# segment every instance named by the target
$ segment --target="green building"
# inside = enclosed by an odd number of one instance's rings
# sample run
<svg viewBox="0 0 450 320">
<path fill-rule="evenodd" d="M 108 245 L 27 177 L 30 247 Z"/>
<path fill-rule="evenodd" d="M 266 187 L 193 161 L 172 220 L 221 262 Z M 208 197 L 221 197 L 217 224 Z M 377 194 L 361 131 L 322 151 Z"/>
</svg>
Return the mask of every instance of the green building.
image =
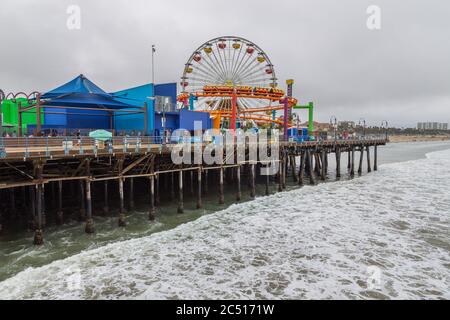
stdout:
<svg viewBox="0 0 450 320">
<path fill-rule="evenodd" d="M 26 98 L 16 98 L 18 99 L 2 100 L 2 110 L 3 122 L 2 120 L 3 131 L 11 133 L 15 131 L 17 134 L 18 130 L 18 104 L 20 103 L 22 107 L 26 107 L 30 104 Z M 36 125 L 36 116 L 35 107 L 22 113 L 22 132 L 27 132 L 27 125 Z M 41 118 L 41 124 L 44 124 L 44 116 L 42 113 Z"/>
</svg>

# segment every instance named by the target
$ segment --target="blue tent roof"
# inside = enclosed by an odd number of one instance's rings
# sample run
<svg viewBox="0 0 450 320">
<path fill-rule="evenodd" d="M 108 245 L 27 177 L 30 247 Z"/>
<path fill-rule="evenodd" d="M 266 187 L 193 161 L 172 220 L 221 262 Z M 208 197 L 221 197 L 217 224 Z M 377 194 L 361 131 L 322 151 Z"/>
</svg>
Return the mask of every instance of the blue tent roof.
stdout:
<svg viewBox="0 0 450 320">
<path fill-rule="evenodd" d="M 80 107 L 117 109 L 133 108 L 137 105 L 131 105 L 117 100 L 110 94 L 106 92 L 92 82 L 83 75 L 81 75 L 76 78 L 61 86 L 46 93 L 41 96 L 44 105 L 71 107 L 75 108 Z"/>
</svg>

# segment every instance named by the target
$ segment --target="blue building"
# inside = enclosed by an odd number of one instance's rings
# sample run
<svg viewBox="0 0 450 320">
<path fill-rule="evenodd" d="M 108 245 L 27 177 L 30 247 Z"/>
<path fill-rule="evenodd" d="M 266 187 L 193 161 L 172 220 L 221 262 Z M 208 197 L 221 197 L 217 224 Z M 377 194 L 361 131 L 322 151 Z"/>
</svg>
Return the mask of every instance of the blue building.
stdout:
<svg viewBox="0 0 450 320">
<path fill-rule="evenodd" d="M 67 83 L 42 95 L 44 122 L 40 130 L 55 129 L 61 132 L 69 133 L 73 130 L 83 129 L 87 131 L 97 129 L 114 130 L 116 134 L 126 134 L 133 135 L 138 133 L 157 136 L 161 136 L 164 130 L 168 133 L 180 128 L 186 129 L 190 131 L 194 130 L 194 121 L 200 121 L 204 130 L 211 128 L 210 113 L 190 111 L 186 109 L 177 109 L 176 105 L 177 83 L 155 84 L 147 84 L 122 90 L 112 93 L 107 93 L 84 76 L 81 75 Z"/>
<path fill-rule="evenodd" d="M 142 105 L 147 102 L 148 110 L 148 134 L 157 136 L 161 136 L 164 130 L 171 132 L 177 129 L 182 128 L 190 131 L 194 130 L 194 121 L 201 121 L 203 130 L 211 128 L 211 122 L 209 113 L 199 112 L 195 112 L 184 109 L 180 110 L 176 108 L 176 83 L 168 83 L 152 85 L 148 84 L 111 93 L 116 99 L 127 104 Z M 114 120 L 114 127 L 117 132 L 134 132 L 143 130 L 144 122 L 141 114 L 123 114 L 116 112 Z M 153 88 L 155 92 L 153 99 Z"/>
</svg>

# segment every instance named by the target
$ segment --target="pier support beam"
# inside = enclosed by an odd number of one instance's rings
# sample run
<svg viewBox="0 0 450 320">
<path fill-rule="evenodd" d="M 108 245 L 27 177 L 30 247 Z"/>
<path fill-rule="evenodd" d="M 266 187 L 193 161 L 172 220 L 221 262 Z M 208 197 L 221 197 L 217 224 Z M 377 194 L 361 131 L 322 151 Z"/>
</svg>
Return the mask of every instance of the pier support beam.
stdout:
<svg viewBox="0 0 450 320">
<path fill-rule="evenodd" d="M 255 198 L 256 194 L 255 176 L 256 176 L 255 168 L 255 164 L 253 162 L 250 166 L 250 170 L 251 182 L 250 196 L 251 198 Z"/>
<path fill-rule="evenodd" d="M 125 212 L 124 193 L 124 181 L 123 177 L 121 177 L 118 179 L 119 187 L 119 191 L 120 205 L 118 222 L 118 226 L 121 227 L 125 227 L 126 225 L 125 216 Z"/>
<path fill-rule="evenodd" d="M 208 194 L 208 179 L 209 181 L 208 176 L 208 170 L 205 170 L 204 173 L 204 193 L 207 194 Z"/>
<path fill-rule="evenodd" d="M 371 168 L 370 151 L 370 146 L 368 146 L 366 147 L 367 157 L 367 168 L 368 172 L 371 172 L 372 171 Z"/>
<path fill-rule="evenodd" d="M 236 168 L 236 180 L 237 186 L 236 197 L 236 201 L 240 201 L 241 199 L 241 183 L 240 181 L 241 177 L 240 170 L 241 166 L 239 164 Z"/>
<path fill-rule="evenodd" d="M 150 198 L 149 213 L 148 217 L 150 221 L 154 221 L 155 219 L 156 210 L 155 207 L 155 176 L 153 175 L 149 177 L 150 187 Z"/>
<path fill-rule="evenodd" d="M 321 165 L 322 163 L 321 170 L 321 178 L 324 182 L 326 179 L 326 161 L 327 154 L 326 150 L 322 150 L 321 153 Z"/>
<path fill-rule="evenodd" d="M 311 153 L 309 149 L 308 148 L 306 152 L 306 156 L 308 163 L 309 173 L 310 183 L 311 185 L 315 185 L 316 184 L 314 175 L 313 166 L 313 162 Z"/>
<path fill-rule="evenodd" d="M 178 207 L 177 212 L 180 214 L 184 213 L 183 193 L 183 172 L 181 169 L 179 172 L 179 181 L 178 179 L 179 184 L 179 188 L 178 203 Z"/>
<path fill-rule="evenodd" d="M 57 214 L 57 224 L 59 225 L 63 224 L 64 219 L 63 218 L 63 206 L 62 201 L 63 203 L 62 197 L 63 197 L 62 193 L 63 189 L 63 184 L 62 180 L 59 180 L 58 183 L 58 210 L 56 216 Z"/>
<path fill-rule="evenodd" d="M 291 169 L 293 180 L 294 182 L 298 182 L 298 178 L 296 172 L 296 157 L 295 155 L 291 155 L 291 162 L 290 160 L 291 165 Z"/>
<path fill-rule="evenodd" d="M 86 233 L 91 234 L 95 232 L 94 223 L 92 217 L 92 209 L 91 188 L 91 182 L 88 178 L 85 183 L 86 183 L 86 222 L 85 231 Z"/>
<path fill-rule="evenodd" d="M 301 152 L 300 159 L 300 163 L 298 175 L 298 185 L 303 186 L 304 184 L 304 180 L 305 162 L 305 152 L 303 149 Z"/>
<path fill-rule="evenodd" d="M 198 209 L 202 208 L 202 170 L 200 167 L 197 172 L 197 199 L 196 208 Z"/>
<path fill-rule="evenodd" d="M 270 194 L 269 185 L 270 187 L 270 172 L 271 168 L 269 162 L 267 165 L 266 163 L 266 167 L 265 174 L 266 174 L 265 179 L 265 194 L 266 196 Z"/>
<path fill-rule="evenodd" d="M 30 217 L 28 225 L 30 230 L 34 230 L 37 229 L 37 223 L 36 204 L 36 199 L 37 201 L 36 194 L 36 186 L 33 185 L 29 187 L 30 193 Z"/>
<path fill-rule="evenodd" d="M 349 148 L 348 153 L 347 168 L 348 169 L 352 168 L 351 167 L 351 151 Z"/>
<path fill-rule="evenodd" d="M 192 197 L 194 194 L 194 172 L 192 169 L 190 172 L 190 193 Z"/>
<path fill-rule="evenodd" d="M 358 174 L 361 175 L 362 173 L 363 160 L 364 154 L 364 146 L 361 145 L 360 150 L 360 157 L 359 161 Z"/>
<path fill-rule="evenodd" d="M 377 171 L 378 168 L 377 163 L 377 146 L 375 143 L 374 150 L 374 171 Z"/>
<path fill-rule="evenodd" d="M 288 162 L 288 156 L 284 149 L 283 151 L 283 159 L 282 164 L 283 162 L 282 168 L 283 166 L 282 173 L 282 189 L 286 189 L 286 174 L 288 166 L 287 160 Z"/>
<path fill-rule="evenodd" d="M 107 214 L 109 212 L 108 197 L 109 199 L 108 192 L 108 180 L 105 180 L 104 183 L 104 203 L 103 210 L 104 214 Z"/>
<path fill-rule="evenodd" d="M 43 185 L 39 183 L 36 187 L 36 196 L 37 216 L 37 227 L 35 230 L 33 243 L 35 244 L 33 245 L 42 245 L 43 243 L 42 222 L 42 195 Z"/>
<path fill-rule="evenodd" d="M 161 175 L 157 174 L 155 176 L 155 205 L 158 206 L 160 205 L 160 176 Z"/>
<path fill-rule="evenodd" d="M 86 210 L 85 203 L 86 205 L 85 194 L 84 180 L 79 180 L 80 194 L 80 204 L 79 215 L 79 219 L 80 221 L 84 221 L 86 218 Z"/>
<path fill-rule="evenodd" d="M 174 177 L 175 173 L 173 172 L 170 173 L 171 177 L 171 184 L 170 182 L 171 187 L 169 188 L 171 188 L 170 195 L 170 199 L 173 200 L 175 199 L 175 184 L 174 179 L 175 181 Z"/>
<path fill-rule="evenodd" d="M 134 196 L 134 178 L 130 177 L 132 178 L 129 178 L 130 189 L 129 190 L 129 205 L 130 211 L 133 211 L 135 207 Z"/>
<path fill-rule="evenodd" d="M 283 162 L 284 164 L 283 156 L 283 152 L 282 154 L 281 152 L 280 157 L 278 172 L 278 192 L 282 192 L 283 190 Z"/>
<path fill-rule="evenodd" d="M 219 170 L 219 204 L 224 204 L 224 189 L 223 182 L 224 178 L 223 176 L 224 170 L 222 166 Z"/>
<path fill-rule="evenodd" d="M 339 147 L 337 147 L 335 151 L 336 161 L 336 178 L 340 178 L 341 176 L 341 151 Z"/>
<path fill-rule="evenodd" d="M 355 149 L 352 145 L 351 152 L 351 163 L 350 176 L 353 177 L 355 173 Z"/>
</svg>

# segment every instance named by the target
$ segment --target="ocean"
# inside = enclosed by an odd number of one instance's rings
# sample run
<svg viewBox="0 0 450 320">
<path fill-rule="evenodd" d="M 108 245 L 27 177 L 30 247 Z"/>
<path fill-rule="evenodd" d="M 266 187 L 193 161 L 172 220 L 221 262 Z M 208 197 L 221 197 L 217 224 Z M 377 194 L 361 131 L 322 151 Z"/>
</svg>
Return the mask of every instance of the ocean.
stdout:
<svg viewBox="0 0 450 320">
<path fill-rule="evenodd" d="M 115 227 L 115 218 L 96 218 L 97 233 L 91 237 L 82 233 L 83 225 L 72 223 L 61 228 L 53 227 L 46 231 L 44 247 L 31 246 L 31 235 L 0 240 L 0 299 L 450 299 L 450 147 L 448 143 L 405 143 L 391 144 L 379 150 L 379 170 L 359 177 L 298 188 L 291 184 L 286 192 L 258 197 L 254 200 L 232 205 L 231 189 L 226 206 L 213 205 L 217 199 L 206 199 L 206 209 L 198 211 L 187 208 L 187 215 L 174 214 L 175 207 L 168 206 L 159 215 L 156 223 L 150 225 L 146 218 L 146 210 L 142 208 L 129 216 L 129 226 L 124 230 Z"/>
</svg>

